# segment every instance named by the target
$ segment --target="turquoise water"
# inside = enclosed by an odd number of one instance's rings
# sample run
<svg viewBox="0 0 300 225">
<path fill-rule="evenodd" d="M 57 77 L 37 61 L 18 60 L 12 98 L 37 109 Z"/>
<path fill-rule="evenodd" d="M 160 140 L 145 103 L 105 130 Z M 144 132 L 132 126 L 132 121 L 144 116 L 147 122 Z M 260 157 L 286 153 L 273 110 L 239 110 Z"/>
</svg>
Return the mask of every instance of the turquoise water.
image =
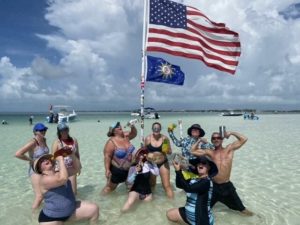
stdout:
<svg viewBox="0 0 300 225">
<path fill-rule="evenodd" d="M 235 153 L 232 175 L 232 179 L 245 206 L 257 214 L 252 217 L 244 217 L 228 209 L 221 204 L 217 204 L 213 209 L 217 224 L 227 225 L 294 225 L 299 224 L 300 216 L 300 175 L 299 158 L 300 114 L 281 114 L 259 115 L 261 120 L 255 121 L 245 120 L 241 117 L 221 117 L 216 114 L 184 113 L 166 113 L 161 115 L 160 121 L 165 132 L 169 123 L 183 119 L 184 132 L 193 123 L 200 123 L 206 132 L 206 137 L 210 137 L 211 132 L 218 130 L 219 125 L 224 125 L 230 130 L 241 132 L 249 138 L 248 143 Z M 114 225 L 130 224 L 134 225 L 140 224 L 142 220 L 144 224 L 170 224 L 165 217 L 166 210 L 173 207 L 183 206 L 186 197 L 180 190 L 176 190 L 174 182 L 174 168 L 171 169 L 171 181 L 174 187 L 176 198 L 172 201 L 167 199 L 159 182 L 155 191 L 153 203 L 140 203 L 129 214 L 121 215 L 120 210 L 127 197 L 125 188 L 122 184 L 113 195 L 104 197 L 99 195 L 100 191 L 105 184 L 103 161 L 103 147 L 107 139 L 106 133 L 109 125 L 118 120 L 124 125 L 128 120 L 132 119 L 128 113 L 96 113 L 92 114 L 79 115 L 80 120 L 70 124 L 71 135 L 78 139 L 83 167 L 82 172 L 78 179 L 78 198 L 99 203 L 101 212 L 100 224 Z M 31 213 L 31 207 L 33 196 L 30 181 L 27 176 L 28 166 L 26 162 L 14 158 L 14 153 L 32 137 L 32 128 L 28 123 L 29 114 L 24 116 L 0 115 L 0 120 L 6 119 L 10 125 L 0 125 L 0 147 L 1 153 L 0 162 L 0 176 L 1 180 L 0 193 L 0 224 L 7 225 L 13 225 L 17 224 L 28 225 L 38 224 L 37 215 Z M 56 136 L 56 125 L 48 123 L 47 142 L 50 147 Z M 145 134 L 149 134 L 153 120 L 145 120 Z M 35 115 L 34 122 L 44 121 L 44 116 Z M 138 137 L 132 142 L 138 147 L 140 142 Z M 89 224 L 86 222 L 78 222 L 70 224 Z M 175 133 L 179 138 L 179 131 L 177 127 Z M 180 150 L 173 146 L 173 151 Z"/>
</svg>

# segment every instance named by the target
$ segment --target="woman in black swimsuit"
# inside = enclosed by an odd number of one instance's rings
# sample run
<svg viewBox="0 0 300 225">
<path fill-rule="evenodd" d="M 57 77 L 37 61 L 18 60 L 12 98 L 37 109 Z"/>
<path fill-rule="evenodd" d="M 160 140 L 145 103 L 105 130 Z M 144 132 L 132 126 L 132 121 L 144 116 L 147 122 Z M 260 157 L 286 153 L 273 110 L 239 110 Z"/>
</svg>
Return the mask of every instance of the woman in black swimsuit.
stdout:
<svg viewBox="0 0 300 225">
<path fill-rule="evenodd" d="M 156 122 L 152 124 L 152 129 L 153 133 L 149 135 L 145 138 L 145 145 L 150 153 L 154 153 L 154 154 L 156 158 L 160 158 L 159 163 L 156 164 L 159 168 L 159 172 L 161 177 L 161 181 L 166 193 L 169 198 L 173 198 L 174 197 L 174 193 L 171 186 L 170 181 L 170 169 L 168 161 L 166 154 L 170 154 L 173 152 L 172 151 L 168 137 L 160 133 L 161 129 L 161 124 L 157 122 Z M 156 181 L 156 176 L 151 176 L 151 185 L 155 187 Z"/>
</svg>

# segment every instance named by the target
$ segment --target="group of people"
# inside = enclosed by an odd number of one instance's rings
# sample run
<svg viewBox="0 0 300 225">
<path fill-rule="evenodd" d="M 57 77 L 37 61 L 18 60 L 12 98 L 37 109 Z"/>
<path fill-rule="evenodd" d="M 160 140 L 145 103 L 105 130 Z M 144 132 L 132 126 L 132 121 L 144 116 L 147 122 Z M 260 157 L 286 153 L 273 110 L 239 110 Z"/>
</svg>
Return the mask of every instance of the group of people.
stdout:
<svg viewBox="0 0 300 225">
<path fill-rule="evenodd" d="M 187 131 L 188 136 L 180 139 L 176 138 L 173 132 L 174 127 L 170 126 L 168 129 L 168 133 L 174 145 L 181 148 L 181 159 L 187 159 L 189 164 L 188 169 L 183 165 L 181 160 L 173 160 L 172 163 L 176 172 L 176 186 L 186 191 L 187 195 L 187 202 L 185 207 L 167 210 L 167 218 L 171 221 L 180 223 L 195 224 L 213 224 L 213 220 L 211 209 L 218 200 L 223 203 L 231 209 L 239 211 L 246 215 L 252 215 L 253 213 L 245 208 L 236 191 L 234 186 L 230 180 L 230 177 L 234 152 L 245 144 L 247 140 L 245 136 L 236 132 L 226 132 L 224 137 L 218 132 L 214 132 L 211 137 L 211 144 L 204 138 L 205 132 L 199 124 L 193 124 Z M 152 124 L 152 133 L 145 138 L 144 147 L 136 151 L 130 141 L 138 134 L 133 124 L 129 132 L 123 131 L 121 124 L 118 122 L 109 127 L 108 140 L 104 148 L 104 159 L 106 177 L 108 181 L 101 193 L 107 194 L 114 190 L 121 183 L 125 182 L 129 187 L 129 194 L 126 202 L 122 209 L 123 212 L 128 211 L 136 201 L 141 200 L 148 201 L 152 200 L 152 191 L 156 183 L 156 176 L 160 174 L 162 186 L 165 190 L 167 197 L 174 198 L 174 193 L 170 181 L 170 170 L 169 161 L 167 155 L 171 155 L 172 151 L 169 139 L 166 135 L 161 134 L 161 124 L 157 122 Z M 223 138 L 229 138 L 230 136 L 236 137 L 235 141 L 223 147 Z M 196 176 L 188 177 L 184 176 L 185 171 L 191 172 Z"/>
<path fill-rule="evenodd" d="M 29 163 L 29 167 L 28 174 L 31 180 L 32 186 L 35 194 L 35 198 L 32 207 L 35 211 L 44 199 L 43 209 L 40 212 L 38 220 L 40 224 L 61 224 L 65 221 L 70 220 L 77 220 L 86 219 L 90 220 L 91 224 L 97 224 L 99 213 L 99 208 L 97 204 L 85 201 L 77 201 L 75 197 L 77 190 L 76 176 L 80 173 L 81 167 L 79 149 L 77 140 L 69 135 L 69 128 L 67 124 L 62 123 L 57 126 L 57 138 L 52 145 L 51 154 L 45 138 L 46 133 L 48 128 L 43 123 L 36 123 L 33 128 L 34 137 L 26 144 L 15 153 L 16 157 Z"/>
<path fill-rule="evenodd" d="M 170 179 L 170 159 L 173 155 L 170 138 L 174 145 L 181 148 L 181 157 L 173 157 L 171 163 L 174 167 L 176 175 L 176 187 L 185 190 L 187 197 L 186 203 L 184 207 L 169 209 L 166 214 L 169 221 L 182 224 L 211 225 L 215 223 L 211 209 L 217 201 L 222 202 L 231 209 L 239 211 L 246 215 L 254 214 L 245 208 L 236 191 L 234 186 L 230 180 L 234 152 L 245 144 L 247 140 L 245 136 L 236 132 L 228 132 L 222 137 L 219 132 L 214 132 L 211 136 L 211 144 L 204 138 L 205 132 L 199 124 L 193 124 L 187 131 L 188 136 L 179 139 L 175 137 L 172 126 L 168 127 L 168 132 L 170 139 L 165 135 L 161 133 L 162 127 L 160 123 L 156 122 L 152 124 L 152 133 L 144 138 L 144 146 L 137 150 L 130 141 L 138 135 L 134 124 L 129 125 L 131 131 L 124 131 L 119 121 L 110 126 L 107 134 L 108 139 L 103 149 L 105 174 L 107 181 L 101 192 L 104 196 L 115 190 L 120 183 L 125 183 L 128 189 L 128 197 L 120 212 L 126 212 L 130 210 L 136 201 L 152 201 L 157 176 L 160 176 L 162 185 L 168 198 L 173 199 L 174 193 Z M 44 206 L 39 215 L 39 224 L 60 224 L 67 220 L 88 219 L 93 223 L 97 221 L 99 216 L 99 207 L 94 203 L 82 201 L 76 201 L 77 183 L 76 178 L 81 169 L 79 149 L 77 140 L 69 135 L 69 127 L 63 123 L 57 125 L 57 137 L 52 146 L 51 155 L 44 136 L 48 128 L 43 124 L 39 123 L 33 127 L 34 138 L 16 152 L 16 157 L 29 162 L 29 174 L 35 194 L 35 198 L 32 208 L 37 209 L 44 198 Z M 236 137 L 235 141 L 223 147 L 223 138 Z M 186 173 L 194 174 L 186 177 Z"/>
</svg>

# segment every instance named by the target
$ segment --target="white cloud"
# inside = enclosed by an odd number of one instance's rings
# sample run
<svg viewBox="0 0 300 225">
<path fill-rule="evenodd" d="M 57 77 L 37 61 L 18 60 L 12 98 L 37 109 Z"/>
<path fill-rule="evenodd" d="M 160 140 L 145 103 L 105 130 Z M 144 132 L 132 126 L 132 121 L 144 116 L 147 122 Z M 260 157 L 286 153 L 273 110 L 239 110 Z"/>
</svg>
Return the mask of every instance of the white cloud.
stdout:
<svg viewBox="0 0 300 225">
<path fill-rule="evenodd" d="M 19 69 L 14 66 L 10 61 L 11 60 L 7 57 L 2 57 L 0 61 L 0 76 L 1 80 L 0 87 L 0 94 L 1 98 L 6 99 L 16 98 L 18 99 L 22 97 L 22 87 L 26 84 L 24 80 L 31 72 L 30 68 L 23 68 Z M 35 90 L 35 88 L 33 84 L 29 86 L 34 87 Z"/>
<path fill-rule="evenodd" d="M 55 63 L 42 56 L 36 57 L 28 67 L 19 68 L 12 64 L 8 57 L 2 56 L 0 63 L 0 103 L 10 104 L 7 99 L 17 99 L 24 98 L 39 101 L 42 107 L 47 108 L 49 103 L 72 103 L 80 109 L 91 109 L 95 108 L 100 109 L 129 109 L 140 105 L 140 85 L 143 5 L 143 1 L 135 0 L 79 0 L 75 1 L 55 0 L 50 2 L 45 17 L 51 25 L 57 28 L 57 32 L 37 35 L 47 42 L 48 47 L 58 52 L 61 58 Z M 300 65 L 300 47 L 299 43 L 300 29 L 299 20 L 286 20 L 280 13 L 296 2 L 290 0 L 286 1 L 256 0 L 251 2 L 236 0 L 221 1 L 217 0 L 212 4 L 208 1 L 197 1 L 187 0 L 182 2 L 197 7 L 212 20 L 216 22 L 225 22 L 228 27 L 239 33 L 242 45 L 242 53 L 236 75 L 232 76 L 208 68 L 201 62 L 193 60 L 188 60 L 166 56 L 172 63 L 180 65 L 186 74 L 185 85 L 181 87 L 164 84 L 150 83 L 146 85 L 145 99 L 147 106 L 162 108 L 230 108 L 234 106 L 247 107 L 247 105 L 266 108 L 287 107 L 295 108 L 300 106 L 300 82 L 297 78 Z"/>
</svg>

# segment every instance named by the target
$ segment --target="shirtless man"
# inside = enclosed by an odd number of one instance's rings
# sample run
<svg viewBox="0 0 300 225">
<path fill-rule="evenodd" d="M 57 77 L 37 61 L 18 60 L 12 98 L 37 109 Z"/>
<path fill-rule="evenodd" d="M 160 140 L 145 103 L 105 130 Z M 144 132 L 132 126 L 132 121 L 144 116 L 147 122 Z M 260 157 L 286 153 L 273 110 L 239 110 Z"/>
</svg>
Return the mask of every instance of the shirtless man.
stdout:
<svg viewBox="0 0 300 225">
<path fill-rule="evenodd" d="M 243 135 L 236 132 L 226 132 L 224 136 L 228 139 L 231 135 L 238 139 L 224 147 L 222 146 L 223 140 L 219 133 L 220 132 L 214 132 L 211 137 L 211 143 L 215 146 L 215 150 L 204 150 L 198 148 L 199 141 L 192 146 L 191 153 L 196 156 L 206 155 L 210 156 L 217 166 L 219 171 L 219 173 L 213 178 L 214 184 L 214 188 L 212 200 L 211 205 L 212 206 L 218 201 L 220 201 L 231 209 L 239 211 L 245 215 L 251 216 L 254 213 L 245 208 L 236 191 L 234 186 L 230 180 L 234 152 L 246 143 L 247 137 L 243 136 Z"/>
</svg>

